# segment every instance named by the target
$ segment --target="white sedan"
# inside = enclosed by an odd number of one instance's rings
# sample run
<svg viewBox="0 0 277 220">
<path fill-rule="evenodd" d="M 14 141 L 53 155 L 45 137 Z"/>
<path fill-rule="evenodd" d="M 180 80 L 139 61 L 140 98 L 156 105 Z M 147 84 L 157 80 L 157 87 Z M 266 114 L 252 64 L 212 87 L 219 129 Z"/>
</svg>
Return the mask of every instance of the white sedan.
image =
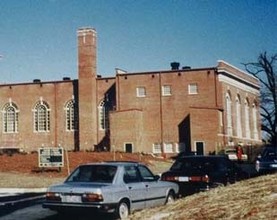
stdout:
<svg viewBox="0 0 277 220">
<path fill-rule="evenodd" d="M 161 181 L 158 176 L 154 175 L 145 165 L 135 162 L 102 162 L 83 165 L 76 168 L 71 175 L 67 178 L 63 184 L 50 186 L 47 191 L 45 203 L 43 203 L 43 207 L 58 211 L 65 211 L 69 209 L 78 208 L 90 209 L 110 213 L 114 213 L 121 219 L 127 218 L 131 211 L 165 204 L 174 201 L 178 192 L 179 188 L 177 184 L 171 182 Z"/>
</svg>

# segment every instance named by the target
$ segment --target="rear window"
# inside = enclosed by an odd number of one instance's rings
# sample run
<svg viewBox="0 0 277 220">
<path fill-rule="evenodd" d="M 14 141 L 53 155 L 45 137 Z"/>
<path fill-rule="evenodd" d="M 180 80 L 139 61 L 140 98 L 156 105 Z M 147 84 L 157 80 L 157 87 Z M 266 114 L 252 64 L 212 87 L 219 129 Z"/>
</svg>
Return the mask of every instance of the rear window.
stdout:
<svg viewBox="0 0 277 220">
<path fill-rule="evenodd" d="M 104 165 L 87 165 L 85 166 L 81 166 L 74 171 L 66 181 L 67 182 L 85 182 L 112 183 L 116 172 L 117 168 L 116 166 Z"/>
<path fill-rule="evenodd" d="M 226 169 L 227 164 L 224 158 L 187 158 L 183 159 L 177 160 L 175 162 L 170 169 L 172 171 L 205 171 L 207 172 L 215 170 L 222 170 Z"/>
</svg>

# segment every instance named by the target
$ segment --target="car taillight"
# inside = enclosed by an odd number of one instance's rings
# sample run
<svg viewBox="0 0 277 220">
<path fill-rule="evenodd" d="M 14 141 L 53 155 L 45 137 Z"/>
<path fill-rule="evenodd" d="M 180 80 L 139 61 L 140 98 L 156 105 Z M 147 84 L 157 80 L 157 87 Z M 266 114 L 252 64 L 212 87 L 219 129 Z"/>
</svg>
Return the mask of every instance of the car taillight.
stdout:
<svg viewBox="0 0 277 220">
<path fill-rule="evenodd" d="M 202 177 L 200 176 L 191 176 L 190 178 L 189 176 L 189 181 L 194 182 L 198 182 L 202 180 Z"/>
<path fill-rule="evenodd" d="M 206 176 L 193 176 L 189 177 L 189 181 L 194 182 L 209 182 L 209 178 L 208 175 L 204 175 Z"/>
<path fill-rule="evenodd" d="M 46 195 L 46 200 L 55 201 L 61 201 L 61 197 L 60 193 L 51 192 L 47 192 Z"/>
<path fill-rule="evenodd" d="M 84 202 L 99 202 L 103 201 L 103 197 L 102 194 L 92 193 L 85 193 L 84 195 L 83 193 L 82 200 Z"/>
<path fill-rule="evenodd" d="M 206 175 L 202 177 L 202 181 L 208 183 L 210 180 L 208 175 Z"/>
</svg>

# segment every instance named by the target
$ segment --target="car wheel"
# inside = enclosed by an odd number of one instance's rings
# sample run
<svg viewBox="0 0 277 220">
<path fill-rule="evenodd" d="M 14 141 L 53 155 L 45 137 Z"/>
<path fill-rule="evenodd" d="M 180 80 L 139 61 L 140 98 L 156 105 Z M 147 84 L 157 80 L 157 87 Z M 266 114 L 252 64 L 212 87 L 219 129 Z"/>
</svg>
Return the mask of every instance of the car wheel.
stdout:
<svg viewBox="0 0 277 220">
<path fill-rule="evenodd" d="M 175 193 L 172 191 L 170 191 L 167 196 L 165 204 L 172 204 L 175 200 Z"/>
<path fill-rule="evenodd" d="M 124 201 L 120 201 L 117 208 L 116 213 L 117 217 L 120 219 L 127 219 L 129 214 L 129 206 L 126 200 L 122 200 Z"/>
</svg>

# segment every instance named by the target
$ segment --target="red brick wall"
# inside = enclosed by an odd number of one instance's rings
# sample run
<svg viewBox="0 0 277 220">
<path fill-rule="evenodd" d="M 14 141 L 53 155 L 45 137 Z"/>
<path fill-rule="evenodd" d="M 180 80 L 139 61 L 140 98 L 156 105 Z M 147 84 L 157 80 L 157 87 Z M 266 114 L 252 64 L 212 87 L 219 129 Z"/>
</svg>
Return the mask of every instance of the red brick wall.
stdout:
<svg viewBox="0 0 277 220">
<path fill-rule="evenodd" d="M 174 146 L 182 141 L 189 142 L 189 140 L 181 140 L 185 138 L 179 136 L 184 132 L 179 129 L 190 129 L 188 128 L 180 127 L 183 122 L 191 113 L 191 107 L 196 108 L 217 108 L 218 95 L 215 85 L 216 81 L 214 71 L 213 69 L 201 69 L 188 71 L 180 70 L 176 71 L 130 74 L 117 75 L 118 106 L 118 110 L 121 111 L 135 108 L 143 111 L 143 139 L 146 146 L 141 146 L 151 152 L 154 143 L 173 143 Z M 198 94 L 194 95 L 188 95 L 188 85 L 192 83 L 197 83 L 198 87 Z M 146 97 L 136 97 L 136 87 L 146 87 Z M 169 96 L 163 96 L 161 89 L 163 85 L 170 85 L 172 94 Z M 213 141 L 208 142 L 207 148 L 214 148 L 215 143 L 217 140 L 217 126 L 216 128 L 216 134 L 213 133 Z M 213 120 L 212 125 L 217 125 L 218 123 L 217 109 L 215 115 L 217 116 L 210 119 Z M 199 137 L 198 133 L 196 132 L 192 140 L 193 141 Z M 127 127 L 132 127 L 132 125 L 125 121 Z M 184 139 L 190 138 L 189 136 Z"/>
<path fill-rule="evenodd" d="M 113 112 L 110 114 L 111 124 L 111 150 L 114 151 L 125 151 L 125 143 L 131 143 L 133 146 L 133 151 L 136 152 L 149 152 L 145 144 L 145 134 L 143 131 L 143 112 L 139 110 L 135 109 L 132 109 L 132 110 Z"/>
<path fill-rule="evenodd" d="M 1 124 L 0 131 L 1 139 L 0 146 L 9 147 L 12 145 L 22 148 L 27 151 L 37 150 L 38 147 L 45 146 L 51 146 L 51 147 L 60 145 L 68 149 L 74 149 L 74 132 L 66 132 L 65 115 L 64 107 L 67 101 L 71 100 L 74 93 L 73 81 L 65 81 L 61 82 L 37 83 L 0 86 L 0 105 L 2 109 L 5 104 L 9 102 L 9 99 L 18 106 L 19 113 L 18 132 L 13 134 L 3 133 L 3 116 L 1 113 Z M 50 113 L 50 132 L 35 132 L 34 127 L 33 114 L 32 110 L 36 103 L 41 99 L 48 103 L 51 110 Z"/>
</svg>

